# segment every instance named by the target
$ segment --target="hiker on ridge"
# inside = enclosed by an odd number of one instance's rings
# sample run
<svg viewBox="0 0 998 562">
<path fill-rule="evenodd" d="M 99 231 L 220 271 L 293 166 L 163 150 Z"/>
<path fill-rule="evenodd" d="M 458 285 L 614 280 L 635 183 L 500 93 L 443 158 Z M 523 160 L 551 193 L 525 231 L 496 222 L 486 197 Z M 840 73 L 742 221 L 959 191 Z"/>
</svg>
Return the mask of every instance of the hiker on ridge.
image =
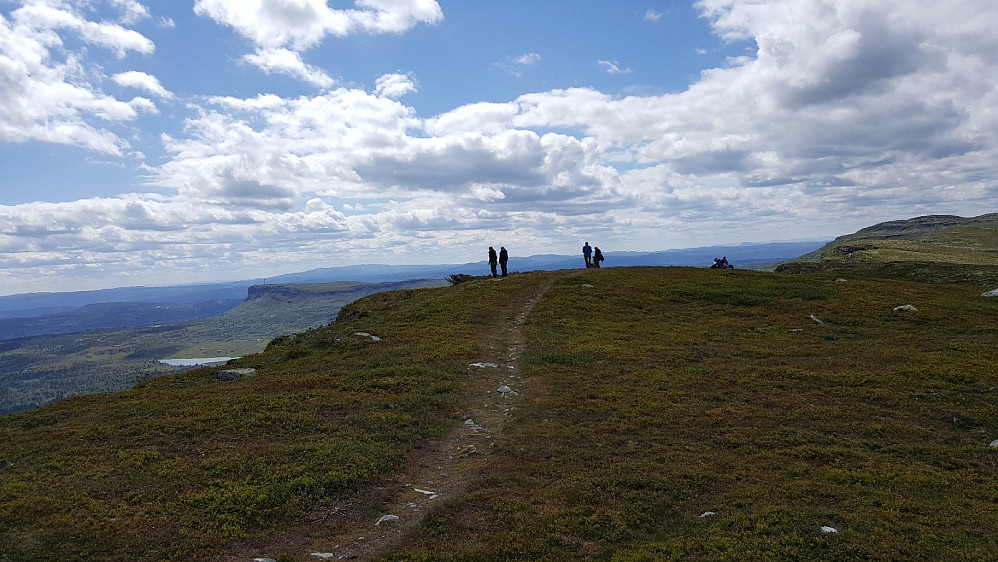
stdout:
<svg viewBox="0 0 998 562">
<path fill-rule="evenodd" d="M 507 277 L 507 271 L 508 253 L 505 247 L 501 247 L 499 254 L 499 263 L 501 267 L 501 273 L 502 277 Z"/>
<path fill-rule="evenodd" d="M 490 245 L 488 255 L 489 253 L 489 264 L 491 269 L 492 277 L 497 277 L 497 265 L 498 261 L 496 252 L 492 246 Z"/>
<path fill-rule="evenodd" d="M 587 241 L 584 245 L 582 250 L 584 257 L 586 269 L 587 268 L 591 267 L 591 261 L 592 249 Z"/>
<path fill-rule="evenodd" d="M 600 268 L 600 262 L 605 261 L 601 251 L 598 247 L 595 247 L 594 253 L 592 259 L 592 265 L 596 268 Z"/>
</svg>

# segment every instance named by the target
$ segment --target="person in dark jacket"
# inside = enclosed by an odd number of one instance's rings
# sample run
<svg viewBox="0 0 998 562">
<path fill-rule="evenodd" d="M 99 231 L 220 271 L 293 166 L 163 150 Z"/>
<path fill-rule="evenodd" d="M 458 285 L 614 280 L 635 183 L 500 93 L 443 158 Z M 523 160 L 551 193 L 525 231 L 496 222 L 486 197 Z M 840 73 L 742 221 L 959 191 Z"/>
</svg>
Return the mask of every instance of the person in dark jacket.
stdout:
<svg viewBox="0 0 998 562">
<path fill-rule="evenodd" d="M 584 257 L 586 269 L 587 268 L 591 267 L 591 261 L 592 249 L 587 241 L 584 245 L 582 250 Z"/>
<path fill-rule="evenodd" d="M 507 277 L 507 271 L 508 253 L 505 247 L 501 247 L 499 254 L 499 263 L 501 267 L 501 273 L 502 277 Z"/>
<path fill-rule="evenodd" d="M 592 257 L 592 263 L 594 268 L 600 268 L 600 262 L 604 261 L 603 255 L 601 251 L 598 247 L 595 247 L 593 256 Z"/>
<path fill-rule="evenodd" d="M 489 253 L 489 264 L 491 269 L 492 277 L 497 277 L 497 265 L 498 261 L 496 251 L 490 245 L 488 255 Z"/>
</svg>

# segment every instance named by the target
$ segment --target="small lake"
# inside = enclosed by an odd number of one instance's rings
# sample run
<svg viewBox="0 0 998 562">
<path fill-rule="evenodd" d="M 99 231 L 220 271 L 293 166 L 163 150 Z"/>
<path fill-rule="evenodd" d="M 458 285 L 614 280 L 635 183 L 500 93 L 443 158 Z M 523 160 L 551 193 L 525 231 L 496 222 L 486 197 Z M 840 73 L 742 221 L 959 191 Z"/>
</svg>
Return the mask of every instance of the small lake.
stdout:
<svg viewBox="0 0 998 562">
<path fill-rule="evenodd" d="M 223 363 L 233 359 L 238 359 L 238 357 L 209 357 L 205 358 L 196 358 L 174 359 L 160 359 L 159 362 L 174 366 L 195 366 L 212 364 Z"/>
</svg>

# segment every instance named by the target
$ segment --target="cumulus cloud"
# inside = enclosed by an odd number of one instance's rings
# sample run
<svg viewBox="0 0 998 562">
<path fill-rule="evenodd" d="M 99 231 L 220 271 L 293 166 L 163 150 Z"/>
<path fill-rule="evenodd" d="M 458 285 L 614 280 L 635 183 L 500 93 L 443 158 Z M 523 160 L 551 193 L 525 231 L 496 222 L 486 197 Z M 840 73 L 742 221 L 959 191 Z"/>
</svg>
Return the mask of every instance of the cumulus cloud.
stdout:
<svg viewBox="0 0 998 562">
<path fill-rule="evenodd" d="M 705 71 L 684 91 L 659 95 L 613 95 L 587 86 L 526 93 L 508 101 L 472 103 L 426 118 L 401 100 L 416 90 L 416 77 L 400 72 L 379 77 L 372 91 L 331 85 L 313 96 L 206 97 L 179 133 L 162 136 L 168 161 L 149 170 L 149 186 L 158 193 L 66 203 L 0 207 L 0 263 L 37 260 L 38 267 L 63 268 L 94 262 L 115 268 L 168 261 L 181 268 L 215 254 L 237 276 L 240 263 L 309 268 L 334 249 L 342 262 L 405 252 L 419 238 L 462 258 L 499 234 L 516 236 L 518 252 L 542 252 L 588 228 L 610 244 L 659 247 L 665 238 L 673 245 L 702 245 L 702 241 L 767 240 L 775 237 L 840 234 L 846 221 L 859 228 L 877 220 L 935 212 L 991 212 L 998 190 L 991 171 L 998 156 L 998 36 L 990 23 L 998 20 L 998 5 L 981 0 L 956 3 L 840 0 L 701 0 L 696 6 L 721 38 L 751 42 L 756 50 Z M 0 64 L 0 136 L 19 139 L 54 119 L 80 124 L 79 113 L 101 121 L 129 119 L 152 102 L 109 100 L 66 79 L 82 73 L 77 60 L 48 60 L 54 38 L 28 34 L 13 20 L 0 22 L 4 54 L 31 72 Z M 435 21 L 436 3 L 357 2 L 355 13 L 304 0 L 232 2 L 198 1 L 198 12 L 238 29 L 264 51 L 294 55 L 330 34 L 393 29 Z M 61 86 L 60 104 L 39 99 L 38 114 L 9 112 L 34 89 L 29 78 Z M 123 141 L 97 127 L 78 131 L 78 143 L 107 152 L 120 151 Z M 118 83 L 157 97 L 153 83 L 136 73 Z M 835 232 L 815 232 L 802 224 L 825 224 Z M 375 22 L 379 13 L 398 15 L 396 22 Z"/>
<path fill-rule="evenodd" d="M 300 53 L 318 45 L 329 35 L 341 37 L 360 32 L 375 33 L 402 33 L 419 24 L 435 24 L 443 19 L 443 14 L 436 0 L 357 0 L 353 9 L 336 9 L 329 7 L 326 0 L 197 0 L 194 7 L 195 13 L 212 19 L 222 25 L 228 25 L 258 46 L 255 54 L 245 56 L 244 60 L 259 67 L 266 72 L 280 72 L 297 77 L 323 88 L 331 87 L 333 81 L 319 69 L 306 65 L 301 61 Z"/>
<path fill-rule="evenodd" d="M 0 142 L 41 141 L 77 145 L 108 154 L 122 155 L 128 147 L 128 143 L 106 127 L 110 123 L 128 121 L 137 117 L 136 109 L 147 111 L 149 106 L 143 100 L 121 101 L 102 92 L 79 54 L 63 49 L 63 33 L 109 50 L 120 58 L 130 51 L 146 54 L 155 51 L 152 42 L 137 32 L 114 23 L 89 21 L 74 5 L 67 2 L 36 2 L 27 2 L 10 13 L 10 20 L 0 14 Z M 125 21 L 145 15 L 132 2 L 117 2 L 125 11 Z M 135 84 L 135 76 L 126 75 L 125 79 Z"/>
<path fill-rule="evenodd" d="M 396 74 L 388 74 L 379 78 L 376 82 L 376 91 L 378 95 L 394 99 L 397 99 L 409 93 L 414 93 L 417 89 L 414 79 L 410 75 Z"/>
<path fill-rule="evenodd" d="M 259 50 L 253 54 L 243 56 L 244 61 L 260 69 L 266 74 L 278 73 L 287 75 L 296 78 L 323 89 L 328 88 L 334 85 L 334 81 L 326 72 L 319 68 L 305 63 L 299 53 L 283 48 Z"/>
<path fill-rule="evenodd" d="M 176 95 L 164 88 L 157 78 L 144 72 L 132 71 L 119 73 L 112 76 L 112 80 L 119 86 L 136 89 L 143 91 L 157 97 L 165 99 L 174 99 Z"/>
</svg>

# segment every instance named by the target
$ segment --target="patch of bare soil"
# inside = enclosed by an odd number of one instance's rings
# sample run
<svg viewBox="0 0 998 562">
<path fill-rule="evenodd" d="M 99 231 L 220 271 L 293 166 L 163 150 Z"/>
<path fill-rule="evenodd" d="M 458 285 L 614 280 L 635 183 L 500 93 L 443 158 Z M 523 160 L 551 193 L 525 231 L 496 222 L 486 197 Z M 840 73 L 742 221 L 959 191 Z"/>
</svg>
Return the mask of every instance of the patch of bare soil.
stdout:
<svg viewBox="0 0 998 562">
<path fill-rule="evenodd" d="M 522 326 L 529 314 L 550 288 L 549 283 L 541 287 L 516 315 L 506 334 L 498 334 L 495 341 L 503 341 L 503 345 L 493 344 L 493 357 L 467 367 L 470 383 L 468 405 L 464 423 L 442 438 L 426 443 L 413 454 L 405 471 L 390 477 L 362 496 L 354 497 L 307 516 L 307 525 L 269 539 L 266 544 L 248 545 L 224 559 L 236 561 L 277 559 L 283 553 L 297 560 L 372 560 L 399 546 L 437 504 L 456 498 L 468 490 L 493 452 L 504 446 L 502 430 L 522 399 L 523 381 L 519 374 L 518 359 L 524 348 Z"/>
</svg>

